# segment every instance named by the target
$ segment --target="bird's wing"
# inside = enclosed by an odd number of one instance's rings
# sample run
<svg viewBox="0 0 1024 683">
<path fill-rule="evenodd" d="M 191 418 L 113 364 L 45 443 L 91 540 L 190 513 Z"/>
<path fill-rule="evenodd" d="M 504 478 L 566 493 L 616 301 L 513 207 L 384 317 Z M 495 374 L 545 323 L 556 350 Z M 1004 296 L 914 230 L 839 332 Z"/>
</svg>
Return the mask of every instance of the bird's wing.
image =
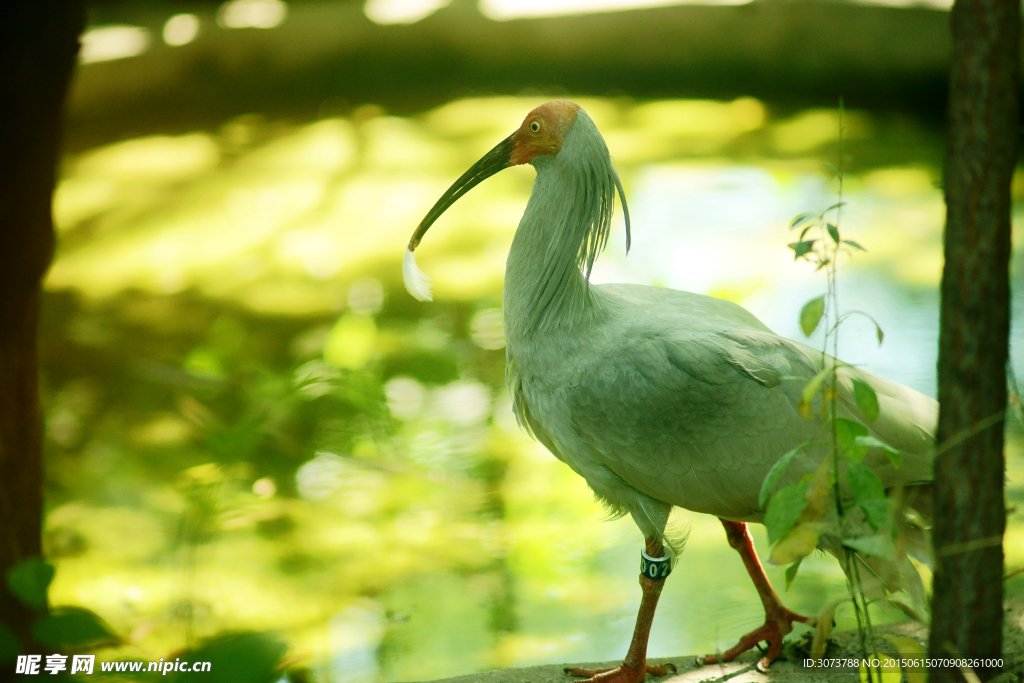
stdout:
<svg viewBox="0 0 1024 683">
<path fill-rule="evenodd" d="M 801 418 L 795 407 L 803 382 L 786 378 L 814 375 L 813 365 L 800 351 L 759 324 L 749 324 L 738 306 L 705 297 L 665 301 L 663 295 L 651 293 L 657 300 L 634 296 L 621 301 L 621 315 L 615 315 L 596 332 L 594 345 L 563 389 L 568 424 L 554 426 L 553 433 L 567 444 L 561 450 L 586 449 L 627 484 L 659 500 L 693 510 L 734 518 L 757 516 L 757 495 L 766 472 L 783 453 L 815 436 L 816 429 Z M 794 466 L 794 473 L 811 468 L 809 452 L 806 466 Z"/>
<path fill-rule="evenodd" d="M 584 361 L 575 365 L 573 375 L 558 388 L 567 421 L 549 429 L 563 451 L 585 449 L 631 487 L 667 503 L 734 519 L 759 519 L 758 494 L 766 472 L 783 454 L 802 443 L 826 438 L 820 419 L 803 420 L 796 408 L 805 382 L 821 368 L 822 354 L 773 334 L 742 308 L 725 301 L 664 290 L 654 295 L 641 291 L 612 291 L 621 305 L 598 331 Z M 889 412 L 880 435 L 889 442 L 917 442 L 904 436 L 914 419 L 903 419 L 904 388 L 883 380 L 875 385 L 882 405 Z M 785 481 L 793 481 L 815 468 L 825 453 L 823 444 L 803 450 L 790 467 Z M 841 400 L 848 414 L 856 411 L 851 388 L 840 387 Z M 893 475 L 882 479 L 891 486 Z"/>
<path fill-rule="evenodd" d="M 931 481 L 933 477 L 934 439 L 938 416 L 938 402 L 913 389 L 842 362 L 838 362 L 838 416 L 856 420 L 867 427 L 871 435 L 902 452 L 902 462 L 899 467 L 894 466 L 880 449 L 871 450 L 864 463 L 873 469 L 886 487 L 913 485 Z M 862 381 L 871 387 L 877 398 L 879 410 L 876 420 L 868 420 L 858 408 L 854 387 L 854 381 Z M 834 359 L 797 342 L 786 340 L 789 345 L 800 350 L 809 358 L 814 360 L 815 367 L 823 367 L 822 363 L 835 363 Z"/>
</svg>

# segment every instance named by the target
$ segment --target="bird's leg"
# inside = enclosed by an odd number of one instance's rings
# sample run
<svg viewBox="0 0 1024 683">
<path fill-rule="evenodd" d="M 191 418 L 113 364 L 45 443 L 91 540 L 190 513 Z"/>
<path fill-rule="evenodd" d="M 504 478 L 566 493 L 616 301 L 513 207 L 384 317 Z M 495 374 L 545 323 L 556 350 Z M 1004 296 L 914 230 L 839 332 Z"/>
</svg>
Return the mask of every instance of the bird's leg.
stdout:
<svg viewBox="0 0 1024 683">
<path fill-rule="evenodd" d="M 576 667 L 566 669 L 566 673 L 576 676 L 586 676 L 587 680 L 576 683 L 641 683 L 648 673 L 658 676 L 667 675 L 669 668 L 675 673 L 676 667 L 670 663 L 658 665 L 649 665 L 646 661 L 646 653 L 651 627 L 657 604 L 665 582 L 667 566 L 663 572 L 652 572 L 660 578 L 651 578 L 644 573 L 639 576 L 643 595 L 632 640 L 623 663 L 618 668 L 593 670 Z M 649 558 L 665 558 L 663 546 L 657 538 L 649 536 L 646 540 L 646 553 Z"/>
<path fill-rule="evenodd" d="M 701 660 L 705 664 L 731 661 L 761 641 L 767 641 L 769 645 L 768 652 L 758 661 L 757 668 L 765 672 L 781 650 L 783 637 L 793 629 L 792 622 L 797 621 L 814 625 L 814 619 L 794 613 L 783 606 L 770 583 L 758 558 L 746 523 L 723 520 L 721 521 L 724 526 L 730 545 L 739 552 L 764 606 L 766 617 L 764 625 L 743 636 L 736 646 L 719 655 L 710 655 Z"/>
</svg>

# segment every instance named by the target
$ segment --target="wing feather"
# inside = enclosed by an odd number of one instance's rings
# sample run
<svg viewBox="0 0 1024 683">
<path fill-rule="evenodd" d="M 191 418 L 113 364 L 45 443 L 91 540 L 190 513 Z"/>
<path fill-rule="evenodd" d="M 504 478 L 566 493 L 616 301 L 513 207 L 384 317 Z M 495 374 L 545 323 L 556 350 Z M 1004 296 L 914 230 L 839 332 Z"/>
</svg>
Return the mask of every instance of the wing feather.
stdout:
<svg viewBox="0 0 1024 683">
<path fill-rule="evenodd" d="M 535 411 L 557 454 L 586 476 L 585 459 L 608 469 L 623 483 L 662 502 L 733 519 L 760 520 L 757 498 L 763 477 L 780 456 L 803 442 L 825 437 L 821 419 L 803 420 L 796 408 L 804 382 L 793 377 L 812 377 L 822 365 L 822 353 L 775 335 L 741 307 L 728 302 L 671 290 L 621 286 L 600 287 L 619 304 L 591 340 L 574 340 L 573 352 L 556 348 L 559 357 L 573 356 L 571 364 L 550 359 L 549 366 L 563 368 L 545 381 L 538 379 L 538 396 L 555 398 L 545 409 Z M 930 478 L 930 450 L 924 447 L 933 430 L 934 402 L 904 387 L 847 366 L 841 366 L 840 399 L 844 412 L 856 417 L 852 378 L 867 380 L 878 392 L 882 413 L 874 432 L 895 447 L 921 452 L 902 473 L 889 466 L 883 454 L 874 454 L 876 468 L 886 485 Z M 823 447 L 811 447 L 795 459 L 785 480 L 790 482 L 813 470 L 824 455 Z"/>
</svg>

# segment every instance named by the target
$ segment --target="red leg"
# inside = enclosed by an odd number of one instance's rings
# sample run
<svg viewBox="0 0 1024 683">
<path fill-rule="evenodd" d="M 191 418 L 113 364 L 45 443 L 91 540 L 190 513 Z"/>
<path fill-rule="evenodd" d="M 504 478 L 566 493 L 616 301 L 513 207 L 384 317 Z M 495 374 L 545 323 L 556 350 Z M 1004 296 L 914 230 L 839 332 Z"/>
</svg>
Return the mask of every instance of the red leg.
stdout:
<svg viewBox="0 0 1024 683">
<path fill-rule="evenodd" d="M 666 579 L 651 579 L 641 574 L 640 581 L 643 595 L 631 644 L 622 665 L 616 668 L 595 670 L 579 668 L 567 668 L 565 672 L 575 676 L 586 676 L 587 680 L 576 683 L 639 683 L 645 679 L 648 673 L 658 676 L 666 675 L 670 668 L 674 673 L 677 669 L 673 664 L 652 665 L 646 664 L 646 653 L 651 627 L 659 597 Z M 650 557 L 661 557 L 664 551 L 657 539 L 651 537 L 646 539 L 647 553 Z"/>
<path fill-rule="evenodd" d="M 720 520 L 724 526 L 730 545 L 739 552 L 764 606 L 766 617 L 764 625 L 743 636 L 737 645 L 720 655 L 709 655 L 702 660 L 704 664 L 732 661 L 742 653 L 752 648 L 760 641 L 766 641 L 770 644 L 767 653 L 758 661 L 758 668 L 763 671 L 767 670 L 771 663 L 780 654 L 783 637 L 792 630 L 792 622 L 797 621 L 814 625 L 814 619 L 794 613 L 783 606 L 771 585 L 757 556 L 746 523 Z"/>
</svg>

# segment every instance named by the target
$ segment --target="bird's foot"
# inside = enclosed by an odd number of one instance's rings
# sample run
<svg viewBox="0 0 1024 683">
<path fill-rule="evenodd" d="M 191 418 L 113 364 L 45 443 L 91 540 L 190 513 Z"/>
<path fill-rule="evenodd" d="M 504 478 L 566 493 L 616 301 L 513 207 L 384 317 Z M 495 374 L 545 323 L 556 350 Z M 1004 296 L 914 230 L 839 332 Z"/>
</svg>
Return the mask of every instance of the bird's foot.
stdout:
<svg viewBox="0 0 1024 683">
<path fill-rule="evenodd" d="M 772 662 L 777 658 L 781 651 L 783 637 L 792 631 L 794 620 L 814 626 L 816 619 L 798 614 L 791 611 L 779 604 L 767 614 L 765 623 L 760 627 L 743 636 L 734 647 L 721 654 L 709 655 L 703 658 L 698 658 L 698 662 L 706 665 L 731 661 L 762 641 L 767 641 L 769 645 L 767 652 L 757 663 L 757 669 L 762 672 L 767 672 Z"/>
<path fill-rule="evenodd" d="M 578 667 L 566 668 L 565 672 L 571 675 L 588 677 L 583 681 L 578 681 L 574 683 L 642 683 L 648 673 L 657 676 L 664 676 L 671 670 L 674 674 L 678 669 L 671 663 L 655 665 L 645 664 L 644 669 L 631 668 L 624 663 L 618 667 L 606 669 L 586 669 Z"/>
</svg>

